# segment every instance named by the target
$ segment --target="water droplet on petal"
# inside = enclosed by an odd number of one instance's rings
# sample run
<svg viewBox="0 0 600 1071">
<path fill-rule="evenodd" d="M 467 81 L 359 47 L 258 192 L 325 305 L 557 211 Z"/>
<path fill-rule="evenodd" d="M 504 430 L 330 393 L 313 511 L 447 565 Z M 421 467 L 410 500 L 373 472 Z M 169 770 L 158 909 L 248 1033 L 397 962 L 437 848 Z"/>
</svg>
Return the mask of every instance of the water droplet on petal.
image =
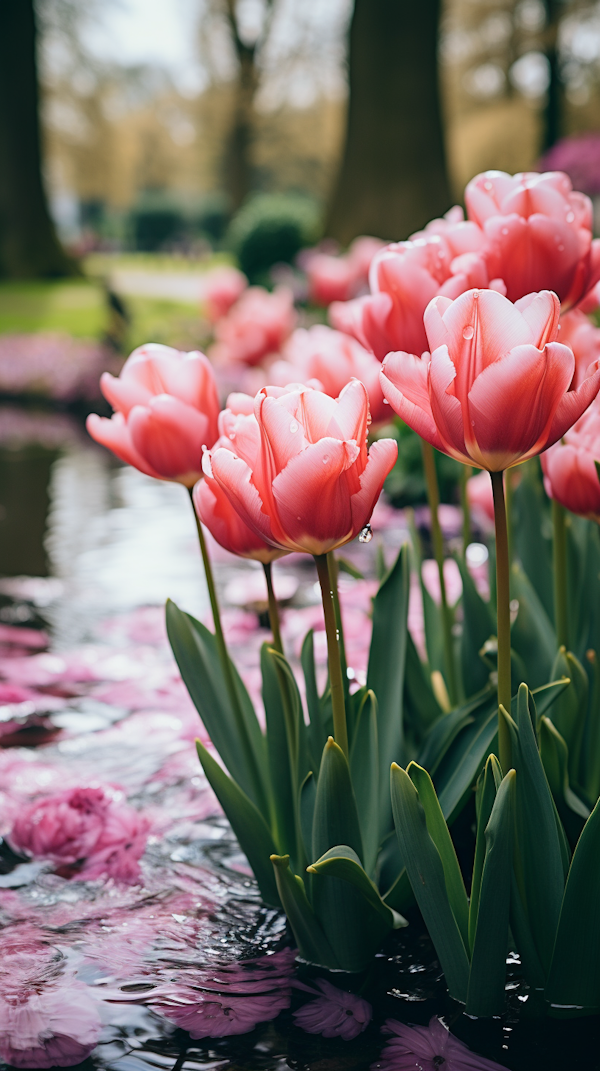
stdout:
<svg viewBox="0 0 600 1071">
<path fill-rule="evenodd" d="M 236 437 L 236 433 L 235 432 L 231 432 L 229 435 L 229 439 L 232 441 L 234 441 Z"/>
<path fill-rule="evenodd" d="M 484 183 L 484 189 L 488 190 L 488 191 L 493 189 L 493 183 L 489 180 Z"/>
<path fill-rule="evenodd" d="M 330 460 L 329 455 L 324 455 L 322 459 L 322 463 L 326 465 L 329 461 Z"/>
<path fill-rule="evenodd" d="M 358 537 L 358 541 L 363 544 L 368 543 L 372 540 L 373 536 L 372 528 L 369 522 L 363 528 L 360 533 Z"/>
<path fill-rule="evenodd" d="M 292 421 L 290 425 L 290 432 L 293 433 L 297 432 L 298 430 L 299 425 L 296 421 Z"/>
<path fill-rule="evenodd" d="M 559 244 L 557 247 L 557 248 L 559 252 L 563 252 L 565 248 L 563 244 Z"/>
<path fill-rule="evenodd" d="M 473 338 L 474 334 L 474 327 L 471 325 L 467 325 L 463 330 L 463 337 L 465 340 L 469 340 Z"/>
<path fill-rule="evenodd" d="M 568 223 L 572 223 L 575 219 L 575 215 L 573 211 L 568 211 L 566 216 L 566 220 Z"/>
<path fill-rule="evenodd" d="M 502 227 L 501 229 L 501 233 L 506 236 L 507 235 L 509 234 L 509 228 L 507 227 Z"/>
</svg>

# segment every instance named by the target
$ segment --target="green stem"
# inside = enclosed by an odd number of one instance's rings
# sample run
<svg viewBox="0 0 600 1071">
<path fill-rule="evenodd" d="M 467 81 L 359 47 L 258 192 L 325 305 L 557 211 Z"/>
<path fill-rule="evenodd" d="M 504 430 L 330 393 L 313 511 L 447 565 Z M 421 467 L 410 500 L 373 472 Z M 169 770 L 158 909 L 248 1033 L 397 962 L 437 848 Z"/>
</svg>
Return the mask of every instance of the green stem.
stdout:
<svg viewBox="0 0 600 1071">
<path fill-rule="evenodd" d="M 504 481 L 507 535 L 509 566 L 512 562 L 513 558 L 513 539 L 512 524 L 513 502 L 513 473 L 510 469 L 505 471 Z"/>
<path fill-rule="evenodd" d="M 345 647 L 344 633 L 338 587 L 339 566 L 333 551 L 327 553 L 330 587 L 333 600 L 342 671 L 342 677 L 344 685 L 344 691 L 345 703 L 348 704 L 349 694 L 349 683 L 347 673 L 347 663 Z"/>
<path fill-rule="evenodd" d="M 490 472 L 493 492 L 495 520 L 496 546 L 497 639 L 498 647 L 497 659 L 498 667 L 498 705 L 504 707 L 507 713 L 511 714 L 511 646 L 510 623 L 510 571 L 506 506 L 504 492 L 503 472 Z M 499 718 L 498 740 L 500 764 L 505 775 L 512 766 L 510 736 L 506 724 Z"/>
<path fill-rule="evenodd" d="M 567 544 L 566 513 L 564 507 L 554 499 L 552 500 L 553 542 L 554 603 L 555 617 L 555 624 L 558 647 L 563 646 L 569 651 L 568 626 L 568 591 L 567 568 Z"/>
<path fill-rule="evenodd" d="M 349 752 L 344 695 L 344 687 L 339 639 L 336 621 L 335 607 L 327 554 L 314 555 L 322 596 L 328 652 L 328 664 L 331 693 L 334 733 L 334 739 L 348 759 Z"/>
<path fill-rule="evenodd" d="M 263 563 L 263 567 L 267 586 L 269 619 L 273 638 L 273 648 L 283 655 L 283 648 L 281 636 L 278 605 L 276 597 L 274 592 L 272 580 L 272 563 Z"/>
<path fill-rule="evenodd" d="M 460 486 L 460 493 L 463 521 L 462 530 L 463 544 L 462 549 L 463 557 L 465 557 L 467 549 L 471 541 L 471 523 L 470 508 L 468 499 L 467 484 L 472 472 L 471 466 L 464 465 L 461 467 Z"/>
<path fill-rule="evenodd" d="M 434 555 L 438 568 L 441 598 L 444 656 L 444 661 L 446 672 L 446 682 L 450 700 L 453 706 L 457 701 L 457 683 L 454 654 L 452 631 L 452 614 L 448 604 L 444 573 L 444 558 L 443 537 L 438 515 L 439 499 L 439 490 L 436 472 L 433 447 L 422 439 L 422 453 L 424 470 L 430 514 L 431 534 Z"/>
</svg>

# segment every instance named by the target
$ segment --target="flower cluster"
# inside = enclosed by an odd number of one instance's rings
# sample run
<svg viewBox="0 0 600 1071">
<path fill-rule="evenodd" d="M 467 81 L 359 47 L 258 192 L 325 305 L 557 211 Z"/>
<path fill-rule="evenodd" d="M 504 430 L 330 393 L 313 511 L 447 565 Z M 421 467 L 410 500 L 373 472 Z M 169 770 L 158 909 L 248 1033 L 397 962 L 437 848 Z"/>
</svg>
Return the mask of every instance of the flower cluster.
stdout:
<svg viewBox="0 0 600 1071">
<path fill-rule="evenodd" d="M 126 805 L 112 800 L 102 788 L 82 787 L 64 791 L 35 801 L 23 809 L 13 826 L 8 839 L 11 846 L 17 852 L 36 858 L 50 860 L 56 868 L 66 869 L 78 878 L 89 880 L 106 876 L 122 882 L 135 883 L 139 877 L 139 860 L 145 849 L 149 824 L 145 818 Z"/>
</svg>

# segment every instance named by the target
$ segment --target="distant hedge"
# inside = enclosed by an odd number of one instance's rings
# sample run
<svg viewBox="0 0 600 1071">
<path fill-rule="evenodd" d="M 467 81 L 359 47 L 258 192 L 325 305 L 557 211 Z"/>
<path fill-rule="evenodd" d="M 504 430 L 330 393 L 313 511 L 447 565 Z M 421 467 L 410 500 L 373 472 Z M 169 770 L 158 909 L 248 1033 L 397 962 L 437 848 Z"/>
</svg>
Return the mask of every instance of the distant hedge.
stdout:
<svg viewBox="0 0 600 1071">
<path fill-rule="evenodd" d="M 319 213 L 314 201 L 300 195 L 282 194 L 260 194 L 255 196 L 244 205 L 233 218 L 227 234 L 227 243 L 236 255 L 241 268 L 253 282 L 275 264 L 283 262 L 291 263 L 301 248 L 315 244 L 319 236 Z"/>
</svg>

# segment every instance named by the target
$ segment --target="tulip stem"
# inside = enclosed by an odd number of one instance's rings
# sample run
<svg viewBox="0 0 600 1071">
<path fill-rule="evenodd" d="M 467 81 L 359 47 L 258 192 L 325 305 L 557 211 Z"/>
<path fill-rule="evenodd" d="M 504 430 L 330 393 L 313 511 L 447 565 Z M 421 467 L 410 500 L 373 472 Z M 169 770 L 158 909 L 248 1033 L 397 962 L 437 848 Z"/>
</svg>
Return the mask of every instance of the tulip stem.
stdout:
<svg viewBox="0 0 600 1071">
<path fill-rule="evenodd" d="M 497 648 L 498 690 L 498 705 L 503 707 L 509 715 L 511 711 L 511 646 L 510 623 L 510 571 L 506 505 L 504 491 L 504 472 L 490 472 L 493 493 L 496 543 Z M 505 775 L 512 766 L 510 735 L 505 721 L 499 716 L 498 731 L 499 761 Z"/>
<path fill-rule="evenodd" d="M 274 592 L 272 580 L 272 565 L 269 561 L 268 563 L 263 563 L 263 567 L 266 581 L 268 596 L 268 606 L 269 618 L 273 639 L 273 648 L 283 655 L 283 648 L 280 627 L 279 613 L 277 600 Z"/>
<path fill-rule="evenodd" d="M 460 495 L 463 519 L 462 531 L 463 543 L 462 551 L 465 558 L 466 552 L 471 540 L 471 521 L 470 510 L 467 487 L 468 481 L 472 474 L 472 470 L 471 466 L 461 465 L 460 488 Z"/>
<path fill-rule="evenodd" d="M 428 501 L 430 510 L 430 521 L 433 552 L 438 568 L 441 600 L 444 658 L 446 673 L 446 684 L 452 706 L 457 702 L 457 684 L 452 632 L 452 614 L 448 604 L 444 572 L 444 556 L 443 537 L 438 515 L 439 501 L 439 491 L 433 447 L 422 439 L 422 454 Z"/>
<path fill-rule="evenodd" d="M 341 656 L 339 636 L 336 620 L 334 597 L 327 554 L 314 555 L 322 596 L 328 652 L 328 664 L 333 716 L 334 738 L 348 759 L 349 753 Z"/>
<path fill-rule="evenodd" d="M 554 602 L 555 625 L 558 647 L 564 646 L 569 651 L 568 622 L 568 591 L 567 568 L 567 541 L 566 512 L 563 506 L 552 498 L 553 543 Z"/>
</svg>

